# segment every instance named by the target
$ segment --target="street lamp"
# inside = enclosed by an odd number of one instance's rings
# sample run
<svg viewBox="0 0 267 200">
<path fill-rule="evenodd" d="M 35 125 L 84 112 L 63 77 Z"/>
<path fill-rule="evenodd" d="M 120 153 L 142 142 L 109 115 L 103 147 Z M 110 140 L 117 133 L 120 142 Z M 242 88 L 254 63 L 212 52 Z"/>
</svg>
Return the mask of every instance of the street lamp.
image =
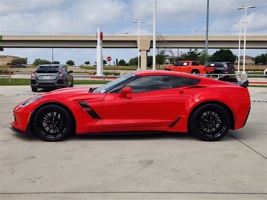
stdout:
<svg viewBox="0 0 267 200">
<path fill-rule="evenodd" d="M 140 24 L 142 23 L 146 23 L 143 21 L 137 20 L 132 23 L 137 23 L 138 25 L 138 39 L 137 44 L 138 48 L 137 46 L 138 54 L 137 53 L 138 57 L 137 55 L 138 64 L 138 70 L 140 70 L 139 58 L 140 52 L 139 53 L 140 43 Z"/>
<path fill-rule="evenodd" d="M 156 68 L 156 0 L 154 0 L 154 5 L 153 20 L 153 60 L 152 65 L 153 63 L 152 69 L 155 70 Z"/>
<path fill-rule="evenodd" d="M 240 56 L 241 42 L 241 34 L 242 22 L 244 21 L 242 21 L 238 20 L 240 21 L 235 22 L 239 24 L 239 36 L 238 51 L 238 69 L 237 74 L 239 78 L 241 74 L 240 69 Z"/>
<path fill-rule="evenodd" d="M 244 35 L 244 43 L 243 58 L 243 70 L 241 76 L 241 80 L 244 81 L 248 78 L 247 77 L 245 69 L 245 61 L 246 53 L 245 55 L 246 45 L 246 38 L 247 22 L 247 9 L 252 8 L 256 8 L 256 6 L 242 6 L 236 9 L 239 10 L 244 9 L 245 11 L 245 17 L 244 24 L 245 22 Z"/>
</svg>

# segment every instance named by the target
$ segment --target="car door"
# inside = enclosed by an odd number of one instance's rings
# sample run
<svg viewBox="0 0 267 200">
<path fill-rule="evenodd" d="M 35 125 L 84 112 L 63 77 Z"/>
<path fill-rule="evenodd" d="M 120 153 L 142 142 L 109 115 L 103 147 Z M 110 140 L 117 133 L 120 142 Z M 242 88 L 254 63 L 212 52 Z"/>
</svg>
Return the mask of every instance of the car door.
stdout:
<svg viewBox="0 0 267 200">
<path fill-rule="evenodd" d="M 178 62 L 176 67 L 176 71 L 181 72 L 189 73 L 189 62 Z"/>
<path fill-rule="evenodd" d="M 123 97 L 119 92 L 118 94 L 112 93 L 107 94 L 103 100 L 102 104 L 103 126 L 104 131 L 125 131 L 148 130 L 161 130 L 166 128 L 172 124 L 178 117 L 178 112 L 180 104 L 180 96 L 179 89 L 175 88 L 172 88 L 173 82 L 173 76 L 144 76 L 146 77 L 141 77 L 125 85 L 124 88 L 132 91 Z"/>
</svg>

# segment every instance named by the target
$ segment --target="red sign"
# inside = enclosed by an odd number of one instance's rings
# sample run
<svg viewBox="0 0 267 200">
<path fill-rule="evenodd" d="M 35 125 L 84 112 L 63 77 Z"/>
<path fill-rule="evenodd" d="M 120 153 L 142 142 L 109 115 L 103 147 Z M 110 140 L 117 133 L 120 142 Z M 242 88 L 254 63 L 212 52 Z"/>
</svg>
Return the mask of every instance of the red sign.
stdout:
<svg viewBox="0 0 267 200">
<path fill-rule="evenodd" d="M 100 40 L 103 40 L 103 32 L 100 32 Z M 96 33 L 96 37 L 98 38 L 98 33 Z"/>
<path fill-rule="evenodd" d="M 110 61 L 112 60 L 111 56 L 108 56 L 107 59 L 107 61 L 111 62 Z"/>
</svg>

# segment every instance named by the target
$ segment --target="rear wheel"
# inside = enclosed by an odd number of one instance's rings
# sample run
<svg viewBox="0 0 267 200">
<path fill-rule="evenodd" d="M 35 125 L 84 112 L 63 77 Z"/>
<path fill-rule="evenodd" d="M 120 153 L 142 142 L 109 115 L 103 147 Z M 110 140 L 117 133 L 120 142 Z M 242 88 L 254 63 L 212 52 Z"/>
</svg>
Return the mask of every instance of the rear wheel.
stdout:
<svg viewBox="0 0 267 200">
<path fill-rule="evenodd" d="M 34 87 L 31 87 L 32 92 L 37 92 L 38 88 Z"/>
<path fill-rule="evenodd" d="M 70 134 L 73 129 L 73 120 L 70 114 L 64 107 L 57 105 L 52 104 L 54 105 L 48 105 L 44 106 L 37 110 L 33 118 L 32 123 L 33 132 L 43 139 L 49 141 L 59 141 L 64 139 Z"/>
<path fill-rule="evenodd" d="M 200 107 L 196 110 L 194 112 L 191 116 L 190 118 L 189 125 L 190 131 L 197 137 L 203 140 L 208 141 L 214 141 L 218 140 L 222 138 L 228 133 L 230 126 L 230 118 L 229 114 L 225 108 L 217 104 L 207 104 Z"/>
<path fill-rule="evenodd" d="M 197 70 L 194 70 L 190 73 L 194 74 L 198 74 L 201 73 Z"/>
</svg>

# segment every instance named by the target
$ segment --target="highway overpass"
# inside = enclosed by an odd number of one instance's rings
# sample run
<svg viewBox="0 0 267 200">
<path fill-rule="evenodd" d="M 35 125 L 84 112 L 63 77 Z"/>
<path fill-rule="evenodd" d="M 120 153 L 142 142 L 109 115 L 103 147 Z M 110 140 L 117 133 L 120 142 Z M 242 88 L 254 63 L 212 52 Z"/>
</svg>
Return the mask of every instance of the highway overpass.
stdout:
<svg viewBox="0 0 267 200">
<path fill-rule="evenodd" d="M 40 36 L 32 35 L 3 35 L 0 42 L 0 49 L 9 48 L 96 48 L 97 44 L 97 40 L 96 36 L 66 36 L 38 35 Z M 156 44 L 157 48 L 165 48 L 194 49 L 194 48 L 203 49 L 205 48 L 205 36 L 157 36 L 157 40 Z M 138 37 L 135 35 L 108 35 L 106 36 L 104 35 L 102 44 L 103 48 L 137 48 L 137 43 Z M 228 49 L 238 49 L 239 36 L 209 36 L 208 41 L 208 49 L 219 49 L 223 48 Z M 141 34 L 140 39 L 141 63 L 141 69 L 145 69 L 147 61 L 147 53 L 153 46 L 152 36 L 142 36 Z M 247 36 L 246 49 L 267 49 L 267 36 Z M 241 41 L 241 49 L 243 47 L 242 36 Z"/>
</svg>

